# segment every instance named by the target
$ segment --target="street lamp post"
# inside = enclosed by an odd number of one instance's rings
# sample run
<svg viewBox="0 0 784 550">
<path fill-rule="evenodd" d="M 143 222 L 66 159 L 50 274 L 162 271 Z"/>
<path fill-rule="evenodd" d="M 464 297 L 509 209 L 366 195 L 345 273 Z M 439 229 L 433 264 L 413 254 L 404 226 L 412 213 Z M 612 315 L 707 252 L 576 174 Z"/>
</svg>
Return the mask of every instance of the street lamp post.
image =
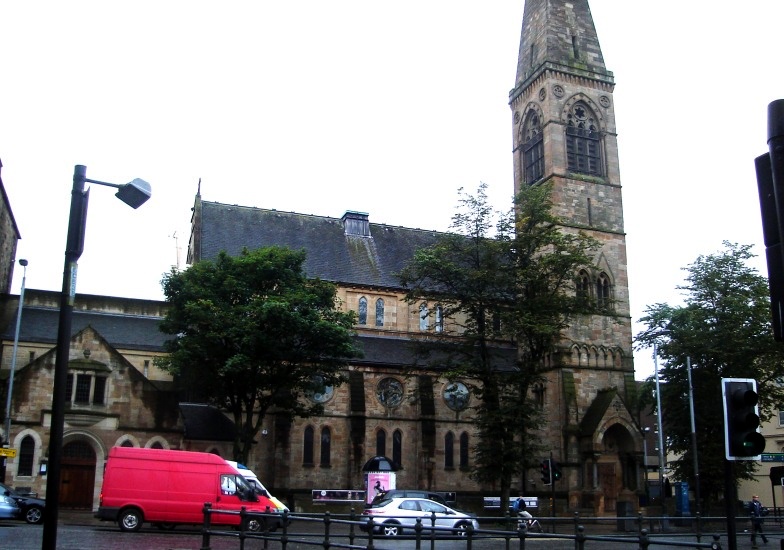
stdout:
<svg viewBox="0 0 784 550">
<path fill-rule="evenodd" d="M 10 436 L 11 422 L 11 406 L 14 378 L 16 367 L 17 354 L 22 312 L 24 300 L 27 261 L 26 259 L 20 259 L 19 263 L 23 268 L 23 275 L 19 299 L 12 356 L 11 360 L 8 390 L 5 412 L 5 442 L 10 448 L 11 444 Z M 3 458 L 4 463 L 3 470 L 4 478 L 6 471 L 7 457 Z"/>
<path fill-rule="evenodd" d="M 644 482 L 646 501 L 646 507 L 649 503 L 650 495 L 649 496 L 648 477 L 648 454 L 647 439 L 647 435 L 650 431 L 650 427 L 645 427 L 642 429 L 643 443 L 643 455 L 644 477 Z"/>
<path fill-rule="evenodd" d="M 55 550 L 56 546 L 64 424 L 65 398 L 71 334 L 72 318 L 76 284 L 77 262 L 83 251 L 89 192 L 83 189 L 86 182 L 117 188 L 116 196 L 135 210 L 151 197 L 151 189 L 148 183 L 138 178 L 127 184 L 121 185 L 86 179 L 86 166 L 76 165 L 74 170 L 61 297 L 57 340 L 48 454 L 48 468 L 46 488 L 47 505 L 44 510 L 42 550 Z"/>
</svg>

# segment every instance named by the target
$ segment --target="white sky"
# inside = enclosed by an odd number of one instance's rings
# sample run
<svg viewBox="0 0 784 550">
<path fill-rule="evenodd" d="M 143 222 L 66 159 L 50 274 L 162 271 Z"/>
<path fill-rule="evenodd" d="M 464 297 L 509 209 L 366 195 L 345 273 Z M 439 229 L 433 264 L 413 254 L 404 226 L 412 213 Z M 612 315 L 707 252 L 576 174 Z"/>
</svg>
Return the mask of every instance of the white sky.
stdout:
<svg viewBox="0 0 784 550">
<path fill-rule="evenodd" d="M 191 209 L 199 178 L 204 200 L 338 217 L 346 210 L 368 211 L 372 222 L 442 230 L 448 227 L 461 185 L 471 192 L 484 180 L 497 209 L 507 209 L 513 193 L 509 93 L 514 83 L 524 0 L 374 0 L 205 2 L 201 1 L 61 2 L 0 2 L 0 155 L 3 180 L 22 236 L 16 257 L 28 259 L 26 288 L 60 291 L 73 165 L 86 164 L 88 178 L 122 184 L 140 176 L 152 185 L 153 199 L 135 211 L 114 198 L 114 189 L 93 185 L 77 287 L 79 293 L 161 299 L 160 278 L 173 265 L 185 266 Z M 653 4 L 626 0 L 590 0 L 607 68 L 616 74 L 615 98 L 627 236 L 632 316 L 638 320 L 647 304 L 679 303 L 683 269 L 700 254 L 719 251 L 722 240 L 758 245 L 760 271 L 765 269 L 753 159 L 765 152 L 767 103 L 784 96 L 780 35 L 784 1 L 760 0 L 726 7 L 715 0 L 659 0 Z M 652 373 L 650 350 L 635 354 L 638 379 Z M 22 271 L 16 270 L 13 291 L 19 292 Z"/>
</svg>

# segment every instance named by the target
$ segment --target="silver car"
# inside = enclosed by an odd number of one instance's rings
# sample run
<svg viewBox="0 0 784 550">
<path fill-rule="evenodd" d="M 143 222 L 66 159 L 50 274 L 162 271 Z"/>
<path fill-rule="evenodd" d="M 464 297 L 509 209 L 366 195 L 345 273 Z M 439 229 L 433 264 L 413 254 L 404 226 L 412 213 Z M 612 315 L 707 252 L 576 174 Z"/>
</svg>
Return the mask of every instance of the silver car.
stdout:
<svg viewBox="0 0 784 550">
<path fill-rule="evenodd" d="M 21 511 L 14 500 L 10 496 L 0 495 L 0 518 L 5 519 L 16 519 L 20 517 Z"/>
<path fill-rule="evenodd" d="M 379 501 L 363 511 L 363 519 L 373 518 L 373 531 L 389 537 L 400 536 L 404 530 L 412 535 L 418 519 L 423 527 L 423 534 L 430 535 L 430 527 L 435 526 L 437 533 L 450 534 L 465 536 L 469 528 L 479 529 L 475 515 L 459 511 L 434 501 L 421 498 L 392 498 Z M 362 530 L 368 530 L 368 524 L 363 524 Z"/>
</svg>

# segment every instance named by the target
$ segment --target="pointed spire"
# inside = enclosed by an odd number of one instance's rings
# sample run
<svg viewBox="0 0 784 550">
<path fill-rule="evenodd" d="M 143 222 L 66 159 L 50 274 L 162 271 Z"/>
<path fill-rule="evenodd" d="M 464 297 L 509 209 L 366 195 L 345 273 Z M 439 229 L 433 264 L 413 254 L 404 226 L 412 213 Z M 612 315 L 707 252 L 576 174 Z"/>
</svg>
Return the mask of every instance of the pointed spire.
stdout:
<svg viewBox="0 0 784 550">
<path fill-rule="evenodd" d="M 515 86 L 512 94 L 513 98 L 526 86 L 523 86 L 548 68 L 558 71 L 606 81 L 613 83 L 612 73 L 606 69 L 589 6 L 588 0 L 526 0 L 525 5 Z"/>
</svg>

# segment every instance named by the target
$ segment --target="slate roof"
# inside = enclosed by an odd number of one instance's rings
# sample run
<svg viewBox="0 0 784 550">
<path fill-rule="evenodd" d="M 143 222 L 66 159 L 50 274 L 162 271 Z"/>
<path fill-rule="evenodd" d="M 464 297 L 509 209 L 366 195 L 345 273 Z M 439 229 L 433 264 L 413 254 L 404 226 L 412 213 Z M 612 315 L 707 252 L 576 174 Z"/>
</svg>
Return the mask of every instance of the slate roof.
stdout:
<svg viewBox="0 0 784 550">
<path fill-rule="evenodd" d="M 162 318 L 147 316 L 139 316 L 115 314 L 93 311 L 74 310 L 72 316 L 72 336 L 90 325 L 115 348 L 120 348 L 153 351 L 163 351 L 163 343 L 172 336 L 164 334 L 157 329 Z M 20 341 L 56 344 L 59 320 L 59 309 L 26 305 L 23 309 L 20 330 Z M 15 339 L 16 318 L 14 315 L 14 321 L 9 324 L 2 333 L 2 338 L 8 340 Z"/>
<path fill-rule="evenodd" d="M 333 282 L 373 287 L 401 288 L 396 276 L 418 249 L 433 244 L 439 232 L 379 224 L 369 223 L 370 236 L 347 235 L 341 219 L 250 207 L 201 201 L 200 227 L 195 228 L 200 232 L 200 250 L 195 252 L 200 260 L 214 260 L 222 250 L 234 257 L 246 247 L 251 250 L 270 245 L 285 246 L 294 249 L 304 249 L 307 253 L 304 269 L 307 277 L 316 277 Z"/>
</svg>

